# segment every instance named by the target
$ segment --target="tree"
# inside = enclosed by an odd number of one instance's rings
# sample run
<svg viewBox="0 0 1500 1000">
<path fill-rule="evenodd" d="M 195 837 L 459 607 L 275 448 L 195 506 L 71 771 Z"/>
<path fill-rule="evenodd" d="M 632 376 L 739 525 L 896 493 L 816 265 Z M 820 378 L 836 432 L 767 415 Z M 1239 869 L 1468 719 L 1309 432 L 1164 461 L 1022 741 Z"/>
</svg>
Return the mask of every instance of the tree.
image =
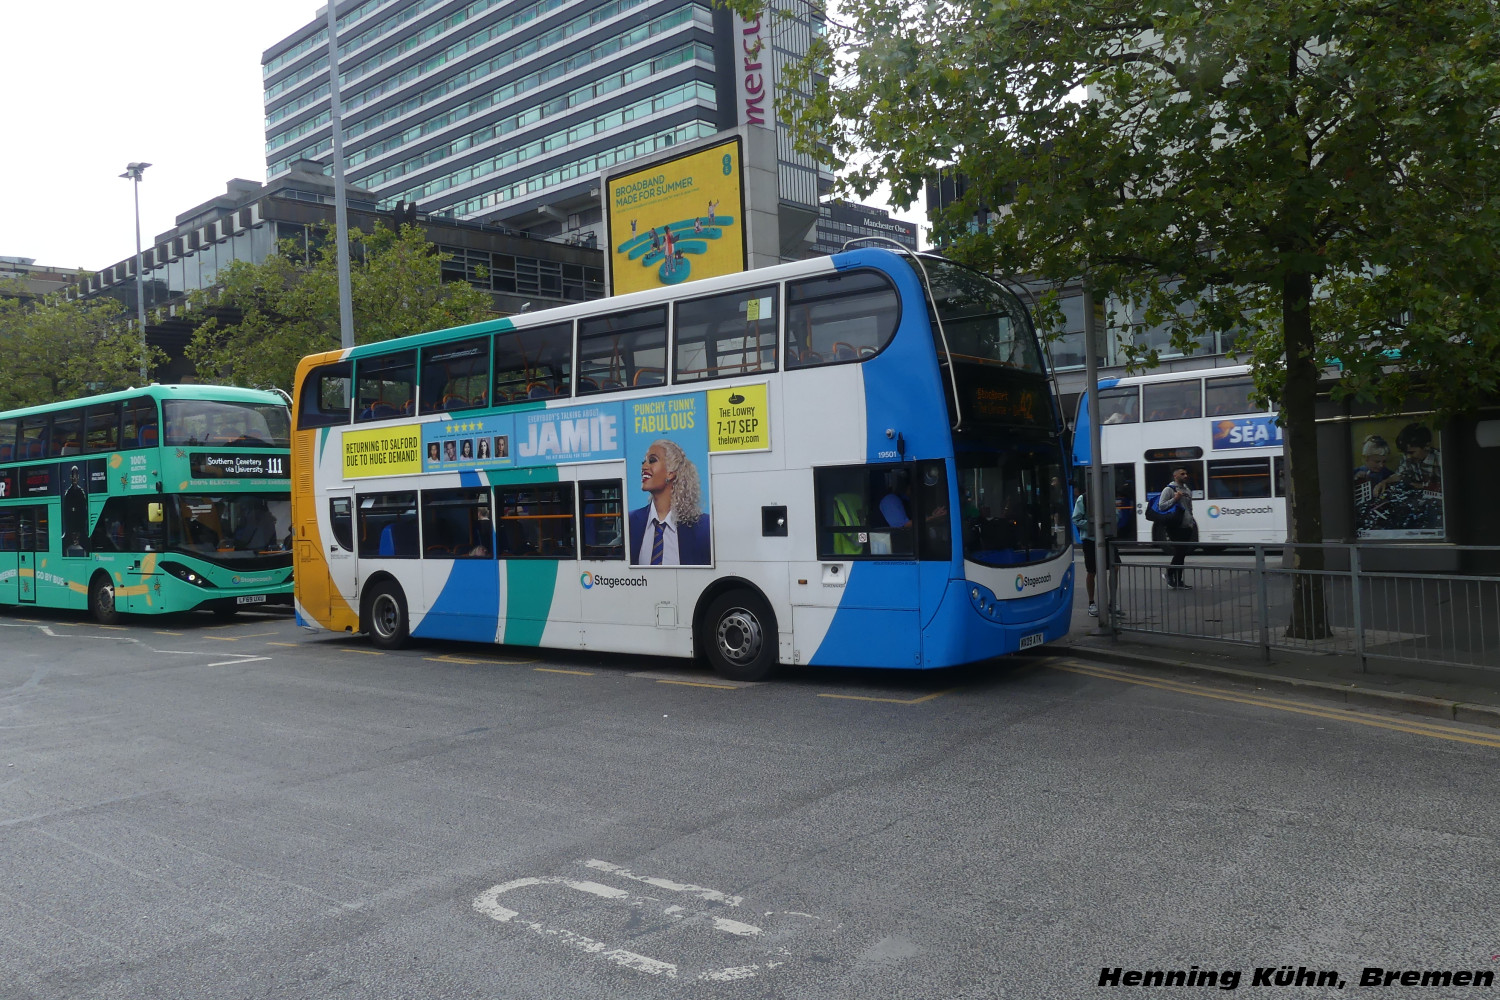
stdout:
<svg viewBox="0 0 1500 1000">
<path fill-rule="evenodd" d="M 340 347 L 336 246 L 330 237 L 306 249 L 296 240 L 283 241 L 278 251 L 260 262 L 236 261 L 219 273 L 219 286 L 194 294 L 194 308 L 215 307 L 219 314 L 197 327 L 185 351 L 203 380 L 257 387 L 277 387 L 291 392 L 296 365 L 303 356 Z M 492 314 L 490 296 L 465 282 L 443 283 L 441 275 L 443 256 L 427 243 L 419 227 L 408 225 L 395 232 L 377 223 L 373 233 L 351 230 L 351 292 L 356 342 L 362 344 L 479 321 Z M 237 321 L 220 318 L 226 314 L 239 316 Z"/>
<path fill-rule="evenodd" d="M 117 390 L 140 384 L 141 346 L 138 333 L 125 321 L 123 305 L 114 298 L 68 299 L 57 292 L 28 302 L 19 297 L 21 289 L 14 289 L 15 298 L 0 287 L 0 355 L 5 358 L 5 377 L 0 380 L 0 409 L 37 405 L 95 393 Z M 167 360 L 159 348 L 151 347 L 147 357 L 148 373 Z"/>
<path fill-rule="evenodd" d="M 1500 245 L 1500 42 L 1495 5 L 1487 0 L 1352 0 L 1324 4 L 1277 0 L 1160 0 L 1151 4 L 1078 0 L 953 0 L 916 5 L 896 0 L 861 0 L 845 6 L 803 65 L 805 97 L 791 108 L 803 149 L 826 143 L 833 163 L 852 163 L 846 182 L 861 197 L 887 182 L 897 203 L 912 203 L 938 163 L 970 180 L 968 194 L 937 224 L 953 255 L 979 267 L 1060 281 L 1085 275 L 1095 291 L 1146 306 L 1147 321 L 1169 325 L 1180 348 L 1214 331 L 1240 335 L 1262 393 L 1280 403 L 1285 428 L 1294 542 L 1323 542 L 1314 412 L 1321 368 L 1335 358 L 1344 372 L 1332 392 L 1393 408 L 1419 386 L 1444 413 L 1469 407 L 1500 384 L 1498 249 Z M 1320 589 L 1300 574 L 1292 633 L 1307 637 L 1327 634 Z M 1298 549 L 1297 566 L 1321 568 L 1319 549 Z M 974 213 L 995 209 L 990 226 L 972 230 Z"/>
</svg>

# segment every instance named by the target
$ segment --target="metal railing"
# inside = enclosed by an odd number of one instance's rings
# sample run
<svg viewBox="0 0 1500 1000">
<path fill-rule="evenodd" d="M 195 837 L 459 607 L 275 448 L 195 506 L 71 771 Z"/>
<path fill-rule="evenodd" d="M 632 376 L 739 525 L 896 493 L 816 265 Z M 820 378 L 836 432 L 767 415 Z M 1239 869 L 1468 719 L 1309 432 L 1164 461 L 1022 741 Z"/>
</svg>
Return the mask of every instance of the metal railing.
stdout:
<svg viewBox="0 0 1500 1000">
<path fill-rule="evenodd" d="M 1115 607 L 1109 619 L 1118 631 L 1198 638 L 1258 647 L 1269 660 L 1273 649 L 1304 653 L 1353 655 L 1364 670 L 1371 659 L 1500 670 L 1500 546 L 1409 544 L 1257 545 L 1224 552 L 1200 543 L 1139 543 L 1110 541 L 1107 548 Z M 1182 571 L 1183 588 L 1176 586 L 1168 553 L 1187 550 Z"/>
</svg>

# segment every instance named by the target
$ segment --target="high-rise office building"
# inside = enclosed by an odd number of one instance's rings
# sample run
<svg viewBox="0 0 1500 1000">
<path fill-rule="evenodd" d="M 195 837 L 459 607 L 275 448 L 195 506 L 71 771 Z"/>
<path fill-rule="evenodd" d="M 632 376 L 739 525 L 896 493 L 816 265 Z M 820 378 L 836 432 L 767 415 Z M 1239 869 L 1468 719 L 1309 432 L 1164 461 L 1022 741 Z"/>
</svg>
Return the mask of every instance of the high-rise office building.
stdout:
<svg viewBox="0 0 1500 1000">
<path fill-rule="evenodd" d="M 745 124 L 771 126 L 771 92 L 782 67 L 809 44 L 811 22 L 770 17 L 748 23 L 703 1 L 653 0 L 348 0 L 337 5 L 339 87 L 348 183 L 372 192 L 384 208 L 412 202 L 423 212 L 499 224 L 534 235 L 591 244 L 601 234 L 600 176 L 622 162 Z M 263 53 L 268 181 L 273 181 L 300 158 L 332 164 L 326 12 Z M 784 128 L 779 129 L 782 218 L 805 233 L 817 217 L 817 195 L 828 183 L 811 161 L 794 153 Z"/>
</svg>

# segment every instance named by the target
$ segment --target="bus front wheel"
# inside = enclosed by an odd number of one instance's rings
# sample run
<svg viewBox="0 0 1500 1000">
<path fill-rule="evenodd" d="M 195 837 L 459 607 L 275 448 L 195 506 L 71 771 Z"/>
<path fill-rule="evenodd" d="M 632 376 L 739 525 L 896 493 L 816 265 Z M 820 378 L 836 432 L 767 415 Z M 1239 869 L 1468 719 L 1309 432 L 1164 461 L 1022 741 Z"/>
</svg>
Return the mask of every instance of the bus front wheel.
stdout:
<svg viewBox="0 0 1500 1000">
<path fill-rule="evenodd" d="M 734 590 L 721 595 L 710 606 L 704 620 L 707 630 L 706 641 L 701 643 L 714 670 L 724 678 L 740 681 L 758 681 L 769 677 L 777 667 L 778 634 L 774 615 L 762 597 L 750 590 Z"/>
<path fill-rule="evenodd" d="M 89 605 L 93 616 L 99 624 L 111 625 L 119 623 L 122 616 L 115 606 L 114 584 L 106 574 L 101 573 L 95 576 L 90 585 L 89 594 Z"/>
<path fill-rule="evenodd" d="M 375 586 L 369 596 L 367 611 L 368 632 L 374 644 L 384 649 L 399 649 L 405 645 L 409 637 L 409 622 L 406 602 L 400 587 L 392 581 L 385 581 Z"/>
</svg>

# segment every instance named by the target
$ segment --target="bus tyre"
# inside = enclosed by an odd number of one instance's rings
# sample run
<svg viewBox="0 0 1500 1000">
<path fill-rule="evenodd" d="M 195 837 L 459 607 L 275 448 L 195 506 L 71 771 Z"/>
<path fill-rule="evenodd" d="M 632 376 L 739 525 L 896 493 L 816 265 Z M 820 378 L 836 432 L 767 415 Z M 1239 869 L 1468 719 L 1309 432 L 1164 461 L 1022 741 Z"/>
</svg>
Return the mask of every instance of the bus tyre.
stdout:
<svg viewBox="0 0 1500 1000">
<path fill-rule="evenodd" d="M 235 618 L 239 612 L 239 608 L 230 606 L 220 606 L 211 610 L 216 618 L 227 621 Z"/>
<path fill-rule="evenodd" d="M 90 583 L 89 594 L 89 605 L 92 615 L 98 623 L 108 625 L 118 624 L 122 616 L 115 606 L 114 584 L 106 574 L 101 573 L 96 575 Z"/>
<path fill-rule="evenodd" d="M 406 602 L 401 589 L 395 582 L 389 580 L 376 585 L 369 595 L 366 616 L 370 638 L 374 644 L 381 648 L 394 650 L 403 647 L 409 638 L 409 622 Z"/>
<path fill-rule="evenodd" d="M 715 672 L 728 679 L 740 681 L 758 681 L 769 677 L 777 667 L 778 633 L 773 613 L 762 597 L 753 591 L 741 589 L 727 592 L 713 601 L 704 619 L 707 634 L 700 644 Z"/>
</svg>

